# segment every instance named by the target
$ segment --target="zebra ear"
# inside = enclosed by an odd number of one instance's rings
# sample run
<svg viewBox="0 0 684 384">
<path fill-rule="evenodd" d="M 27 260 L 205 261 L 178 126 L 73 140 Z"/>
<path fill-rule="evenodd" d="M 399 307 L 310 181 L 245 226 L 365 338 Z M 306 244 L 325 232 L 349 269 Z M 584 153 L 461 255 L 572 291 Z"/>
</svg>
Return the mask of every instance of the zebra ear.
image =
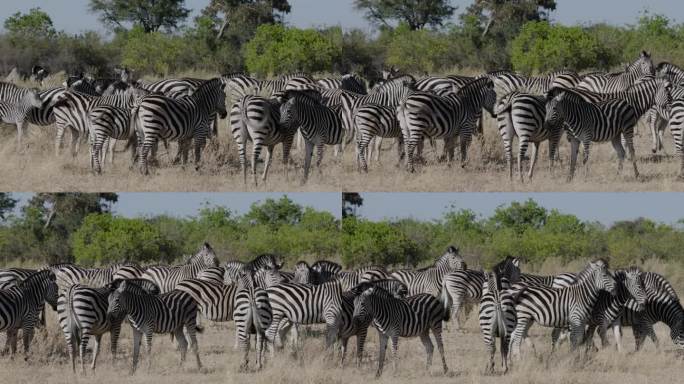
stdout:
<svg viewBox="0 0 684 384">
<path fill-rule="evenodd" d="M 459 254 L 459 249 L 457 247 L 453 246 L 449 246 L 447 250 L 450 253 L 455 254 Z"/>
</svg>

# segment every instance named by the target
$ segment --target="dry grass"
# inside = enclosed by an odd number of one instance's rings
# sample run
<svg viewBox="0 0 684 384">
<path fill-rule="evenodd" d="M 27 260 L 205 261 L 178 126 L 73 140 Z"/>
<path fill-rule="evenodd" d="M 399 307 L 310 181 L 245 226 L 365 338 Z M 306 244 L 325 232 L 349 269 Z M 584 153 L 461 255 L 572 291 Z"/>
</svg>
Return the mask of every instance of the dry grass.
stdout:
<svg viewBox="0 0 684 384">
<path fill-rule="evenodd" d="M 96 382 L 102 384 L 126 382 L 133 383 L 226 383 L 248 382 L 258 384 L 295 383 L 323 383 L 330 384 L 368 381 L 373 379 L 376 366 L 377 340 L 376 331 L 370 330 L 364 365 L 359 369 L 353 364 L 355 340 L 350 340 L 347 367 L 339 368 L 337 356 L 331 360 L 325 358 L 323 337 L 317 331 L 305 338 L 303 351 L 296 358 L 286 352 L 272 358 L 267 354 L 267 366 L 261 372 L 237 373 L 243 354 L 233 350 L 234 331 L 232 323 L 220 325 L 205 324 L 205 333 L 199 335 L 200 353 L 204 368 L 199 372 L 191 355 L 183 366 L 179 366 L 179 355 L 167 335 L 155 335 L 153 342 L 153 360 L 151 369 L 147 369 L 147 358 L 144 353 L 140 368 L 135 375 L 128 375 L 131 358 L 131 334 L 129 325 L 124 325 L 120 342 L 119 360 L 112 366 L 108 337 L 104 337 L 98 367 L 95 372 L 88 370 L 85 376 L 72 373 L 61 331 L 57 328 L 55 312 L 48 311 L 48 330 L 38 332 L 32 346 L 32 355 L 28 362 L 19 357 L 12 362 L 6 357 L 0 357 L 0 377 L 11 377 L 11 383 L 47 383 Z M 536 356 L 528 350 L 522 360 L 514 363 L 509 373 L 503 378 L 497 365 L 497 374 L 489 375 L 484 373 L 487 356 L 480 335 L 474 310 L 464 326 L 465 334 L 451 330 L 444 333 L 447 360 L 451 373 L 445 377 L 442 373 L 437 350 L 433 366 L 427 374 L 424 369 L 425 357 L 423 346 L 418 339 L 400 339 L 398 370 L 394 372 L 389 354 L 385 372 L 379 383 L 418 383 L 428 381 L 435 383 L 495 383 L 616 383 L 625 384 L 655 382 L 671 383 L 679 382 L 684 372 L 684 367 L 669 337 L 669 329 L 661 324 L 655 326 L 661 342 L 659 350 L 648 340 L 641 352 L 633 353 L 634 341 L 629 329 L 625 329 L 624 345 L 626 352 L 616 353 L 614 346 L 582 357 L 570 351 L 565 343 L 554 354 L 550 354 L 550 329 L 533 326 L 530 333 L 537 350 Z M 643 269 L 665 273 L 679 291 L 684 287 L 684 269 L 655 261 L 647 261 Z M 561 271 L 549 264 L 542 266 L 542 270 L 552 272 Z M 574 270 L 575 263 L 563 270 Z M 255 355 L 253 350 L 250 357 L 252 363 Z"/>
<path fill-rule="evenodd" d="M 357 172 L 354 147 L 350 145 L 341 157 L 334 156 L 332 147 L 326 147 L 321 173 L 314 168 L 308 183 L 301 186 L 302 174 L 303 150 L 294 149 L 288 179 L 284 176 L 281 147 L 276 148 L 269 179 L 255 187 L 252 182 L 243 183 L 237 156 L 237 149 L 226 127 L 226 122 L 222 122 L 219 139 L 209 144 L 203 153 L 203 165 L 198 173 L 192 163 L 184 167 L 170 164 L 176 149 L 173 143 L 170 154 L 160 149 L 160 166 L 151 168 L 151 176 L 143 177 L 136 168 L 131 169 L 129 153 L 117 152 L 114 167 L 106 164 L 103 176 L 94 176 L 90 169 L 87 144 L 83 143 L 77 156 L 73 158 L 65 147 L 59 157 L 54 157 L 54 127 L 29 127 L 26 150 L 18 154 L 15 147 L 16 132 L 12 126 L 0 129 L 0 173 L 2 177 L 2 189 L 9 191 L 283 191 L 471 191 L 578 191 L 684 191 L 684 183 L 677 179 L 680 161 L 674 154 L 671 136 L 667 135 L 665 141 L 668 155 L 652 156 L 650 134 L 645 126 L 640 126 L 635 144 L 641 176 L 636 180 L 627 161 L 621 174 L 617 174 L 617 160 L 610 143 L 592 145 L 590 157 L 590 171 L 579 166 L 574 182 L 566 181 L 569 165 L 569 145 L 564 138 L 561 143 L 561 163 L 552 174 L 548 168 L 547 143 L 543 144 L 533 180 L 522 183 L 516 178 L 509 182 L 501 141 L 491 119 L 486 121 L 484 140 L 475 139 L 469 150 L 469 162 L 463 170 L 456 161 L 452 166 L 435 161 L 441 153 L 441 141 L 435 149 L 426 144 L 425 157 L 427 164 L 417 166 L 417 173 L 410 174 L 397 165 L 397 156 L 392 140 L 384 140 L 381 163 L 370 162 L 368 175 Z M 517 141 L 514 145 L 514 157 L 517 150 Z M 122 151 L 123 146 L 120 142 L 117 150 Z M 263 170 L 263 163 L 259 163 L 259 170 Z M 64 144 L 70 140 L 67 133 Z"/>
</svg>

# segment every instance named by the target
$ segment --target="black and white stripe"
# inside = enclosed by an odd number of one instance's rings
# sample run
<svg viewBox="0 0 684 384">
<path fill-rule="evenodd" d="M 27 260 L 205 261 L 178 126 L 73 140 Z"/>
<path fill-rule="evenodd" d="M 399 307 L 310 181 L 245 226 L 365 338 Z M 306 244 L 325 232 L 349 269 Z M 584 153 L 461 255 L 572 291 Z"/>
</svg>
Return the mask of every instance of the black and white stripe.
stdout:
<svg viewBox="0 0 684 384">
<path fill-rule="evenodd" d="M 448 372 L 442 339 L 442 322 L 449 319 L 449 312 L 440 300 L 429 294 L 419 294 L 403 299 L 398 299 L 379 286 L 373 286 L 366 289 L 355 298 L 354 305 L 353 322 L 366 322 L 369 317 L 378 330 L 379 335 L 378 366 L 375 377 L 381 376 L 383 369 L 388 340 L 391 340 L 394 370 L 396 371 L 398 357 L 397 354 L 399 337 L 414 337 L 419 336 L 425 348 L 427 356 L 427 368 L 432 364 L 433 345 L 429 336 L 430 330 L 435 338 L 441 357 L 444 373 Z"/>
<path fill-rule="evenodd" d="M 147 156 L 160 139 L 179 141 L 179 154 L 186 163 L 191 142 L 194 141 L 194 156 L 196 167 L 199 167 L 201 152 L 210 133 L 210 122 L 217 113 L 222 119 L 227 116 L 225 101 L 224 85 L 219 78 L 204 81 L 192 95 L 177 99 L 165 96 L 153 94 L 144 97 L 133 111 L 133 120 L 136 125 L 137 140 L 139 147 L 138 152 L 141 164 L 141 171 L 148 175 Z"/>
<path fill-rule="evenodd" d="M 432 266 L 416 270 L 402 270 L 396 271 L 391 274 L 391 278 L 395 279 L 402 282 L 408 287 L 410 296 L 422 293 L 438 296 L 442 292 L 443 278 L 453 271 L 465 269 L 465 263 L 463 259 L 459 254 L 459 249 L 453 246 L 449 246 L 445 253 L 438 258 Z"/>
<path fill-rule="evenodd" d="M 240 275 L 239 287 L 235 297 L 235 308 L 234 317 L 238 344 L 244 355 L 243 362 L 241 365 L 241 370 L 246 370 L 248 366 L 250 343 L 250 334 L 255 333 L 255 338 L 257 355 L 256 360 L 258 369 L 261 369 L 263 362 L 263 357 L 266 341 L 266 331 L 271 324 L 272 318 L 272 311 L 268 293 L 264 289 L 257 286 L 250 271 L 245 271 Z"/>
<path fill-rule="evenodd" d="M 338 78 L 326 78 L 317 80 L 316 83 L 319 86 L 324 89 L 341 89 L 346 91 L 353 92 L 358 94 L 363 95 L 367 94 L 367 89 L 364 80 L 360 78 L 354 74 L 346 74 Z"/>
<path fill-rule="evenodd" d="M 136 370 L 139 358 L 140 343 L 144 335 L 149 368 L 152 364 L 151 345 L 153 333 L 170 333 L 174 335 L 177 341 L 181 356 L 181 363 L 185 360 L 188 344 L 183 329 L 187 332 L 190 342 L 190 346 L 196 357 L 198 369 L 201 365 L 196 338 L 196 332 L 201 332 L 196 323 L 197 313 L 197 305 L 191 296 L 184 292 L 176 290 L 159 295 L 153 295 L 149 293 L 135 283 L 124 280 L 119 283 L 117 288 L 109 295 L 107 315 L 111 317 L 127 316 L 133 330 L 133 354 L 132 371 Z"/>
<path fill-rule="evenodd" d="M 10 83 L 0 82 L 0 122 L 2 122 L 16 125 L 17 129 L 17 150 L 21 150 L 22 146 L 23 136 L 26 125 L 30 120 L 29 116 L 34 108 L 39 108 L 44 104 L 40 97 L 40 90 L 33 88 L 23 88 Z"/>
<path fill-rule="evenodd" d="M 655 74 L 655 69 L 649 53 L 642 51 L 639 58 L 630 64 L 623 72 L 616 74 L 594 74 L 586 75 L 576 87 L 578 89 L 602 93 L 610 93 L 619 92 L 625 90 L 641 78 L 647 76 Z"/>
<path fill-rule="evenodd" d="M 216 267 L 219 263 L 214 251 L 208 243 L 205 243 L 196 254 L 189 258 L 185 264 L 176 266 L 151 266 L 147 268 L 145 272 L 140 278 L 149 280 L 157 285 L 162 293 L 168 292 L 174 289 L 182 281 L 188 279 L 195 278 L 199 272 L 209 267 Z"/>
</svg>

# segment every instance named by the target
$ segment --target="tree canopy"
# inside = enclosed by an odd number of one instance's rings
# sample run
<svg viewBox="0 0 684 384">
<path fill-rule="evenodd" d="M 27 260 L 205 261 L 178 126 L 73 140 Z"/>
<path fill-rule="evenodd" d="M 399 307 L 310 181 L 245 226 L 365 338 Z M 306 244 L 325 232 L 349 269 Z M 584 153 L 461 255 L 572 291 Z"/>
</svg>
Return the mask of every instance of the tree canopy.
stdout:
<svg viewBox="0 0 684 384">
<path fill-rule="evenodd" d="M 124 28 L 125 23 L 129 23 L 142 26 L 146 33 L 157 31 L 161 29 L 172 30 L 177 29 L 190 13 L 190 10 L 184 7 L 185 0 L 90 0 L 89 8 L 91 12 L 99 14 L 99 17 L 102 22 L 114 29 L 120 29 Z"/>
<path fill-rule="evenodd" d="M 427 26 L 437 27 L 443 25 L 445 21 L 451 18 L 456 8 L 450 5 L 451 1 L 447 0 L 354 0 L 355 9 L 364 10 L 366 18 L 373 23 L 386 27 L 390 27 L 390 21 L 399 22 L 404 22 L 413 30 L 422 29 Z"/>
</svg>

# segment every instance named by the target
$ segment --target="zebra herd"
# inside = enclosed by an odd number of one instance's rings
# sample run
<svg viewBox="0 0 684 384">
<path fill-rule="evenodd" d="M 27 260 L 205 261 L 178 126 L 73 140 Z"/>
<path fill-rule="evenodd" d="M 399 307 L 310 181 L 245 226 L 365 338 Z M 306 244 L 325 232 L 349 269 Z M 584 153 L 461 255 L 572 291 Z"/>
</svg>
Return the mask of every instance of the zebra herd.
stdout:
<svg viewBox="0 0 684 384">
<path fill-rule="evenodd" d="M 510 71 L 492 71 L 473 77 L 454 75 L 417 78 L 411 75 L 389 72 L 369 90 L 365 80 L 356 75 L 318 79 L 303 73 L 285 75 L 273 80 L 262 80 L 241 74 L 228 74 L 208 80 L 193 78 L 166 79 L 154 82 L 133 81 L 129 70 L 121 69 L 117 72 L 120 78 L 92 79 L 82 75 L 68 78 L 64 86 L 41 91 L 0 82 L 0 115 L 4 122 L 17 124 L 17 143 L 20 149 L 26 123 L 56 126 L 55 149 L 58 153 L 65 130 L 72 133 L 71 151 L 76 154 L 81 137 L 87 137 L 90 143 L 91 165 L 96 173 L 102 173 L 103 148 L 109 148 L 111 162 L 115 140 L 125 140 L 143 173 L 148 173 L 148 160 L 156 156 L 158 142 L 178 141 L 178 151 L 174 161 L 186 163 L 191 144 L 197 168 L 200 164 L 202 151 L 208 139 L 218 134 L 217 118 L 229 117 L 230 131 L 235 142 L 245 184 L 250 162 L 253 182 L 257 183 L 257 163 L 264 146 L 267 153 L 261 178 L 266 180 L 275 146 L 282 144 L 284 173 L 288 172 L 292 144 L 298 136 L 304 141 L 304 182 L 309 174 L 315 148 L 319 167 L 325 146 L 335 146 L 336 151 L 355 140 L 358 170 L 368 171 L 368 160 L 378 156 L 382 138 L 397 139 L 399 159 L 405 158 L 408 171 L 415 171 L 415 161 L 422 156 L 424 139 L 444 141 L 443 158 L 453 162 L 455 145 L 459 143 L 461 164 L 466 165 L 468 149 L 474 135 L 482 134 L 483 109 L 496 120 L 511 178 L 514 172 L 512 142 L 518 136 L 517 171 L 521 180 L 528 147 L 532 144 L 528 177 L 532 178 L 541 142 L 549 141 L 549 162 L 552 170 L 563 132 L 571 143 L 570 179 L 574 174 L 580 144 L 583 148 L 583 164 L 588 162 L 591 142 L 611 142 L 617 154 L 620 170 L 627 154 L 632 163 L 634 175 L 639 176 L 633 142 L 635 125 L 640 118 L 646 119 L 652 131 L 654 152 L 661 151 L 663 131 L 669 125 L 678 155 L 683 155 L 684 98 L 684 70 L 666 61 L 655 66 L 648 52 L 642 52 L 636 60 L 617 73 L 596 72 L 585 74 L 562 70 L 535 77 L 524 76 Z M 252 158 L 247 160 L 247 145 L 252 142 Z"/>
<path fill-rule="evenodd" d="M 657 343 L 653 325 L 660 321 L 669 326 L 672 340 L 679 349 L 684 349 L 684 310 L 673 287 L 663 276 L 634 267 L 610 271 L 607 262 L 599 259 L 588 263 L 582 271 L 551 276 L 540 276 L 520 272 L 520 258 L 507 257 L 488 271 L 469 269 L 456 247 L 449 247 L 431 266 L 422 269 L 389 271 L 380 265 L 345 271 L 335 262 L 320 260 L 311 265 L 301 260 L 292 271 L 284 271 L 281 259 L 273 254 L 263 254 L 249 262 L 231 261 L 220 264 L 213 249 L 206 243 L 180 266 L 142 266 L 132 263 L 117 263 L 105 268 L 85 268 L 72 264 L 52 264 L 37 270 L 14 268 L 0 270 L 0 330 L 7 333 L 5 352 L 16 353 L 18 330 L 22 331 L 25 353 L 29 352 L 32 337 L 46 303 L 56 310 L 74 371 L 77 357 L 84 372 L 89 339 L 95 340 L 90 367 L 95 370 L 102 335 L 110 333 L 112 358 L 116 357 L 122 323 L 129 323 L 133 332 L 132 370 L 136 370 L 140 357 L 140 345 L 144 341 L 149 367 L 154 357 L 151 353 L 153 335 L 167 333 L 175 338 L 183 362 L 189 345 L 199 368 L 201 364 L 197 333 L 203 332 L 198 317 L 217 322 L 235 321 L 235 347 L 244 353 L 240 370 L 248 370 L 251 334 L 255 335 L 257 369 L 263 366 L 267 346 L 272 356 L 284 347 L 288 332 L 294 352 L 301 348 L 300 326 L 325 324 L 325 344 L 329 352 L 338 341 L 343 367 L 349 338 L 356 335 L 356 363 L 361 365 L 368 328 L 376 327 L 379 337 L 377 376 L 382 375 L 387 345 L 389 341 L 396 371 L 399 338 L 419 337 L 425 348 L 427 367 L 431 365 L 434 346 L 429 333 L 434 337 L 444 372 L 449 371 L 442 336 L 444 322 L 458 317 L 464 303 L 479 304 L 479 325 L 489 356 L 485 369 L 492 371 L 495 365 L 496 339 L 500 339 L 500 348 L 504 370 L 508 370 L 509 354 L 519 356 L 523 339 L 534 350 L 526 334 L 534 323 L 553 329 L 551 340 L 555 347 L 563 333 L 568 334 L 573 350 L 583 344 L 588 349 L 593 346 L 593 334 L 597 329 L 605 348 L 607 329 L 613 328 L 618 349 L 622 349 L 620 334 L 621 326 L 631 326 L 639 350 L 647 336 Z"/>
</svg>

